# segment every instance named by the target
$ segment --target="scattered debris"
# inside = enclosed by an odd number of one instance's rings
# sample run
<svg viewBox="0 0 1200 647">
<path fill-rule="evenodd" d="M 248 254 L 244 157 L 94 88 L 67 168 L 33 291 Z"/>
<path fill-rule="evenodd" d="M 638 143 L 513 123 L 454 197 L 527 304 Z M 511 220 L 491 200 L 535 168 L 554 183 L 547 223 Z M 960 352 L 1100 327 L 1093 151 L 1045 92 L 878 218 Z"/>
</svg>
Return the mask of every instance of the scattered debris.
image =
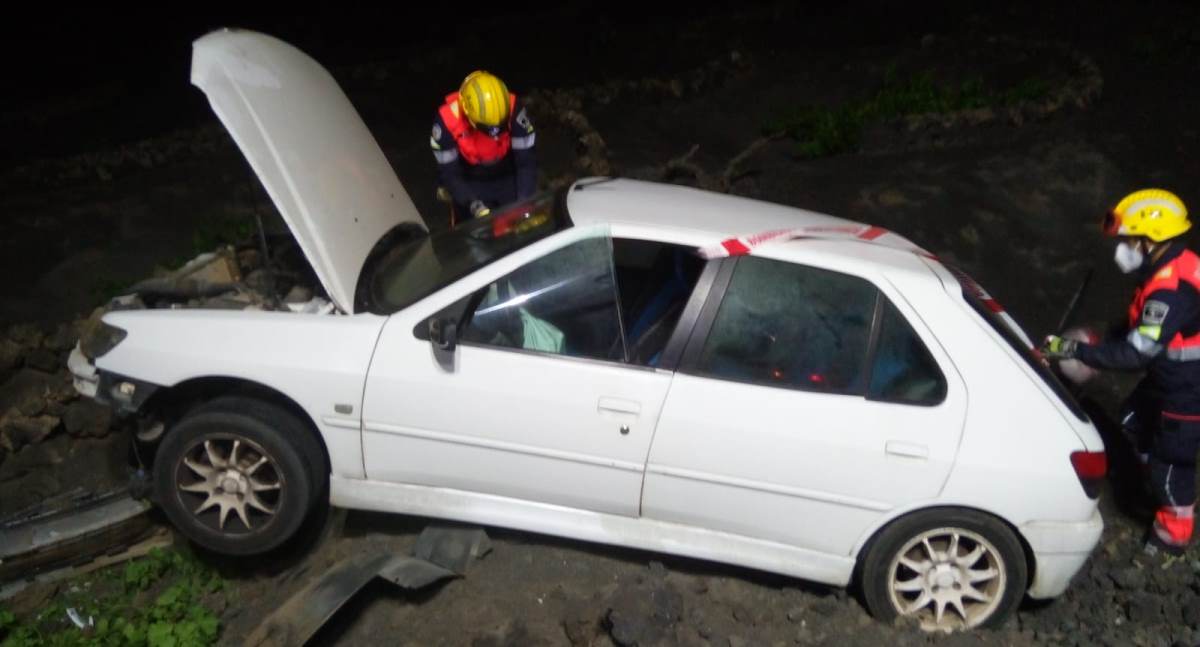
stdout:
<svg viewBox="0 0 1200 647">
<path fill-rule="evenodd" d="M 490 551 L 491 541 L 483 530 L 463 527 L 431 526 L 423 531 L 414 547 L 414 556 L 393 555 L 383 552 L 353 556 L 335 565 L 292 596 L 253 631 L 244 643 L 250 647 L 261 647 L 305 644 L 351 597 L 377 576 L 408 590 L 417 590 L 443 580 L 462 576 L 471 560 L 480 558 Z"/>
<path fill-rule="evenodd" d="M 111 554 L 114 548 L 131 545 L 145 538 L 153 527 L 145 513 L 150 507 L 149 503 L 132 499 L 123 489 L 97 495 L 78 489 L 52 498 L 0 521 L 0 584 L 17 583 L 0 589 L 0 600 L 23 588 L 22 583 L 40 574 L 88 561 L 91 557 Z"/>
<path fill-rule="evenodd" d="M 430 525 L 426 527 L 419 536 L 413 549 L 414 556 L 450 570 L 459 575 L 465 575 L 467 567 L 471 561 L 480 559 L 491 551 L 492 546 L 489 537 L 482 529 L 457 526 Z"/>
<path fill-rule="evenodd" d="M 378 576 L 406 589 L 415 590 L 446 578 L 456 577 L 455 573 L 426 561 L 411 557 L 379 553 L 370 555 L 353 557 L 336 565 L 290 598 L 251 633 L 245 644 L 250 647 L 301 645 L 314 635 L 326 621 L 370 580 Z"/>
<path fill-rule="evenodd" d="M 238 290 L 236 285 L 241 279 L 236 255 L 232 247 L 225 246 L 217 251 L 201 254 L 166 276 L 147 279 L 139 282 L 130 287 L 128 292 L 135 295 L 148 302 L 163 300 L 171 300 L 178 301 L 196 298 L 213 297 Z"/>
<path fill-rule="evenodd" d="M 82 618 L 78 611 L 74 608 L 67 608 L 66 613 L 71 622 L 78 628 L 85 631 L 93 629 L 95 625 L 93 616 L 88 615 L 86 623 Z"/>
</svg>

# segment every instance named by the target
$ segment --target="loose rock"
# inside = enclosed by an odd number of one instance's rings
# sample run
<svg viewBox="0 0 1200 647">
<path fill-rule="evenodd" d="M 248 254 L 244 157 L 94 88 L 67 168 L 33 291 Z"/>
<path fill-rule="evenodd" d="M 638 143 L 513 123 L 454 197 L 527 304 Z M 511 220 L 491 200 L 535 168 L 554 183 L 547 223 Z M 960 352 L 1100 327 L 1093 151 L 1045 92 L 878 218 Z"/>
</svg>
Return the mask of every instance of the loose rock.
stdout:
<svg viewBox="0 0 1200 647">
<path fill-rule="evenodd" d="M 616 644 L 625 646 L 640 645 L 652 645 L 660 643 L 673 633 L 673 626 L 683 615 L 683 596 L 671 587 L 657 583 L 649 592 L 634 588 L 622 589 L 612 603 L 604 620 L 610 636 Z"/>
<path fill-rule="evenodd" d="M 1193 597 L 1183 605 L 1181 613 L 1183 623 L 1199 631 L 1200 631 L 1200 598 Z"/>
<path fill-rule="evenodd" d="M 14 341 L 7 339 L 0 339 L 0 375 L 4 372 L 14 370 L 20 366 L 23 358 L 22 347 Z"/>
<path fill-rule="evenodd" d="M 9 339 L 22 346 L 30 349 L 40 347 L 45 337 L 43 332 L 31 324 L 19 324 L 10 327 L 7 335 Z"/>
<path fill-rule="evenodd" d="M 109 432 L 113 414 L 111 409 L 94 401 L 81 399 L 67 405 L 63 421 L 64 427 L 68 434 L 74 437 L 105 437 Z"/>
<path fill-rule="evenodd" d="M 15 452 L 26 446 L 39 443 L 49 436 L 60 423 L 59 419 L 48 415 L 44 415 L 33 417 L 25 416 L 18 410 L 14 408 L 5 413 L 0 419 L 0 443 L 8 452 Z"/>
<path fill-rule="evenodd" d="M 44 348 L 38 348 L 30 352 L 25 359 L 27 365 L 38 370 L 49 373 L 55 372 L 60 366 L 60 361 L 57 355 L 53 352 Z"/>
<path fill-rule="evenodd" d="M 571 620 L 564 620 L 562 624 L 564 633 L 572 646 L 588 646 L 592 644 L 598 632 L 598 624 L 595 620 L 586 618 L 579 618 Z"/>
<path fill-rule="evenodd" d="M 65 324 L 60 324 L 51 335 L 47 336 L 43 342 L 43 346 L 52 351 L 64 351 L 73 347 L 78 339 L 78 336 L 73 326 Z"/>
<path fill-rule="evenodd" d="M 1127 614 L 1130 621 L 1143 625 L 1155 624 L 1161 620 L 1161 604 L 1156 596 L 1142 594 L 1133 597 L 1129 602 L 1127 606 Z"/>
<path fill-rule="evenodd" d="M 1146 575 L 1143 569 L 1132 567 L 1126 567 L 1113 572 L 1110 576 L 1114 583 L 1122 590 L 1139 590 L 1145 588 L 1147 580 Z"/>
<path fill-rule="evenodd" d="M 54 376 L 38 371 L 25 368 L 20 370 L 8 380 L 0 391 L 0 411 L 8 411 L 15 408 L 23 416 L 35 416 L 44 413 L 49 394 L 54 390 L 53 382 Z"/>
</svg>

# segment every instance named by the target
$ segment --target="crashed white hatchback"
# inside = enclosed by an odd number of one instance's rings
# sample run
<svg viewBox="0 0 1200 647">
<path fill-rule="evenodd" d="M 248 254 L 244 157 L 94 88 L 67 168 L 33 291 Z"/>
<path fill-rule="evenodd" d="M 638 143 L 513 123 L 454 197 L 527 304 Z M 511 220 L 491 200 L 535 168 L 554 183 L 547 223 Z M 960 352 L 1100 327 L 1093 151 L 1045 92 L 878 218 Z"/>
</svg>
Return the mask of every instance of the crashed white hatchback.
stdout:
<svg viewBox="0 0 1200 647">
<path fill-rule="evenodd" d="M 592 179 L 431 236 L 383 154 L 334 80 L 320 65 L 282 41 L 247 31 L 219 31 L 195 42 L 192 76 L 263 182 L 337 309 L 327 315 L 248 311 L 150 310 L 109 313 L 101 337 L 75 352 L 71 364 L 80 391 L 166 427 L 153 456 L 154 497 L 185 536 L 216 551 L 245 555 L 269 550 L 288 539 L 317 505 L 428 515 L 685 555 L 843 585 L 858 576 L 866 603 L 878 617 L 915 616 L 926 626 L 950 629 L 999 623 L 1023 598 L 1060 595 L 1101 536 L 1095 489 L 1104 472 L 1103 444 L 1092 424 L 1032 353 L 1026 338 L 977 286 L 896 234 L 816 213 L 691 189 L 624 180 Z"/>
</svg>

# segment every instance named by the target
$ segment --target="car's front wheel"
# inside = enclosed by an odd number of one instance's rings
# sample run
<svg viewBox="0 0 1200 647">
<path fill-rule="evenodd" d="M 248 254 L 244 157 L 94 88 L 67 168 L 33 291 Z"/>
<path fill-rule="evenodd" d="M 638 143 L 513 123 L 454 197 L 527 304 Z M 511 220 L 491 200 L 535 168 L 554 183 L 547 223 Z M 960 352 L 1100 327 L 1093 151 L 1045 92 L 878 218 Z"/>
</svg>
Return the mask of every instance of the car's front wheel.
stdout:
<svg viewBox="0 0 1200 647">
<path fill-rule="evenodd" d="M 241 398 L 228 398 L 214 402 L 183 418 L 165 437 L 155 457 L 154 480 L 158 502 L 172 522 L 187 538 L 213 551 L 234 555 L 260 554 L 278 546 L 295 534 L 314 503 L 324 475 L 315 467 L 322 464 L 307 430 L 292 414 L 274 405 Z"/>
<path fill-rule="evenodd" d="M 918 512 L 888 525 L 872 543 L 862 565 L 860 586 L 867 605 L 872 614 L 885 621 L 904 616 L 916 619 L 924 630 L 947 631 L 998 626 L 1012 616 L 1023 597 L 1027 581 L 1027 567 L 1020 542 L 1012 531 L 997 519 L 976 511 L 959 509 L 941 509 Z"/>
</svg>

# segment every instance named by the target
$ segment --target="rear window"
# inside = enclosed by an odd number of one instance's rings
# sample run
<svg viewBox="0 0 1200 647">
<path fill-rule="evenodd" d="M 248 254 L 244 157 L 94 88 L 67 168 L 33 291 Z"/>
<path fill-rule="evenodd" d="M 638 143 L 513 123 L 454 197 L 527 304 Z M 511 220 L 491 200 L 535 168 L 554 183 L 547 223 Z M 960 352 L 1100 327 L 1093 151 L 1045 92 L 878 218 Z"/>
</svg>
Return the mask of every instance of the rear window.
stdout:
<svg viewBox="0 0 1200 647">
<path fill-rule="evenodd" d="M 1090 421 L 1086 414 L 1070 392 L 1035 351 L 1029 338 L 995 300 L 972 278 L 957 268 L 943 263 L 946 268 L 958 279 L 962 288 L 963 297 L 967 302 L 1023 359 L 1052 390 L 1077 418 L 1084 422 Z"/>
</svg>

